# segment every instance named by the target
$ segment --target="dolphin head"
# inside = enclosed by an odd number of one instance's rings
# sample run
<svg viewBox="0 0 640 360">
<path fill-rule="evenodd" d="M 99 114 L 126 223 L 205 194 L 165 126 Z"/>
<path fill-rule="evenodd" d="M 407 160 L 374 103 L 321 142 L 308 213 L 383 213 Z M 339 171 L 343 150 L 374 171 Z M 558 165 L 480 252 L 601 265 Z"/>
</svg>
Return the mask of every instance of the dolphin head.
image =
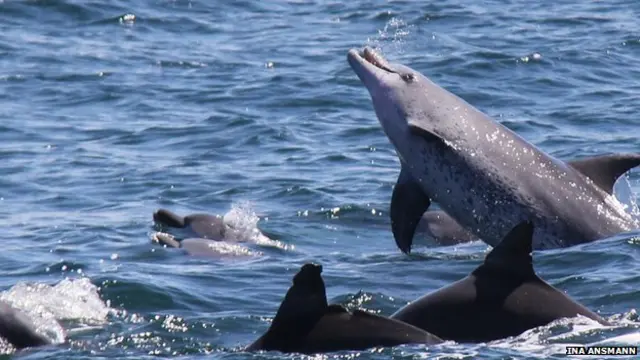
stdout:
<svg viewBox="0 0 640 360">
<path fill-rule="evenodd" d="M 386 134 L 397 148 L 401 143 L 400 139 L 408 129 L 408 119 L 422 115 L 420 106 L 427 98 L 429 88 L 433 86 L 430 80 L 418 72 L 406 66 L 399 64 L 391 64 L 368 46 L 361 53 L 355 49 L 349 51 L 347 59 L 351 67 L 368 90 L 372 98 L 376 114 Z"/>
</svg>

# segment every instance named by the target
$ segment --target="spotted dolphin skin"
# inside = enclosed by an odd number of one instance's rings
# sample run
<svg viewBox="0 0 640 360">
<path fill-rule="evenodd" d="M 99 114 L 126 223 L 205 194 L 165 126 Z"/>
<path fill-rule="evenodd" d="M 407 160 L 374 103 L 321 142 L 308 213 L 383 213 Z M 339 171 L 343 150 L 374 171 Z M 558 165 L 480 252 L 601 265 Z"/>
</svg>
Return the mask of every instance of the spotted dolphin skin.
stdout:
<svg viewBox="0 0 640 360">
<path fill-rule="evenodd" d="M 486 342 L 518 335 L 527 330 L 544 325 L 561 318 L 569 318 L 581 315 L 607 325 L 605 320 L 547 283 L 536 275 L 532 263 L 532 242 L 533 226 L 531 222 L 523 222 L 515 227 L 485 258 L 484 263 L 463 279 L 424 296 L 407 305 L 390 317 L 416 326 L 443 339 L 459 342 Z"/>
<path fill-rule="evenodd" d="M 46 337 L 36 332 L 35 326 L 27 316 L 4 301 L 0 301 L 0 337 L 5 339 L 17 349 L 21 349 L 31 347 L 42 346 L 51 344 L 51 341 Z"/>
<path fill-rule="evenodd" d="M 406 323 L 358 310 L 351 312 L 339 305 L 328 305 L 325 285 L 321 276 L 322 265 L 306 263 L 294 277 L 293 282 L 278 310 L 267 332 L 246 348 L 247 352 L 260 350 L 310 354 L 346 350 L 360 350 L 380 346 L 393 346 L 412 343 L 427 344 L 436 344 L 443 341 L 439 338 Z"/>
<path fill-rule="evenodd" d="M 455 95 L 440 87 L 418 72 L 406 66 L 389 63 L 369 47 L 362 52 L 350 50 L 347 57 L 350 65 L 370 94 L 376 114 L 385 133 L 395 148 L 401 163 L 401 171 L 393 191 L 390 209 L 392 231 L 398 247 L 404 252 L 409 252 L 417 223 L 433 200 L 462 227 L 494 247 L 517 223 L 531 219 L 535 226 L 534 249 L 558 248 L 596 240 L 638 228 L 638 223 L 626 212 L 612 194 L 616 179 L 631 168 L 640 164 L 640 153 L 599 156 L 566 163 L 550 156 Z"/>
</svg>

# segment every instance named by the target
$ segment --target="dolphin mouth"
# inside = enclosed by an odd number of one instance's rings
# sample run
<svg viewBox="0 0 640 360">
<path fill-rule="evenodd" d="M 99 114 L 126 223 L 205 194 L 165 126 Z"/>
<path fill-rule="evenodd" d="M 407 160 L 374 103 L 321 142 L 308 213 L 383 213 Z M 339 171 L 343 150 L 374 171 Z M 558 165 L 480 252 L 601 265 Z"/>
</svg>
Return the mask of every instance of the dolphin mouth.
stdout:
<svg viewBox="0 0 640 360">
<path fill-rule="evenodd" d="M 361 54 L 358 54 L 365 60 L 376 67 L 391 73 L 397 73 L 390 68 L 388 63 L 381 55 L 371 48 L 365 47 Z"/>
<path fill-rule="evenodd" d="M 361 52 L 355 49 L 351 49 L 348 54 L 348 59 L 351 64 L 354 61 L 363 65 L 372 65 L 376 68 L 384 71 L 390 73 L 398 73 L 391 69 L 389 64 L 383 57 L 370 47 L 365 47 Z"/>
</svg>

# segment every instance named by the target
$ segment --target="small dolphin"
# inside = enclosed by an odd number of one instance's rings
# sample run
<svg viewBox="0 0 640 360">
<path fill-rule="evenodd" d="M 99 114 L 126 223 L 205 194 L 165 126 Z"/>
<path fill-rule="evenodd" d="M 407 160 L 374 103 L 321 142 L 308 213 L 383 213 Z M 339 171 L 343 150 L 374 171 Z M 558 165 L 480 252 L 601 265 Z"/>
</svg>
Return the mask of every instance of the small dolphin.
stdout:
<svg viewBox="0 0 640 360">
<path fill-rule="evenodd" d="M 190 231 L 193 237 L 209 239 L 216 241 L 224 241 L 227 228 L 222 217 L 206 214 L 193 214 L 182 217 L 166 209 L 160 209 L 153 213 L 153 218 L 155 222 L 167 227 L 184 229 Z"/>
<path fill-rule="evenodd" d="M 527 330 L 547 324 L 557 319 L 582 315 L 603 324 L 608 324 L 605 320 L 538 277 L 534 271 L 532 263 L 532 238 L 534 229 L 532 222 L 523 222 L 512 229 L 506 236 L 486 257 L 483 264 L 476 268 L 469 276 L 411 302 L 390 317 L 416 326 L 443 339 L 459 342 L 485 342 L 518 335 Z"/>
<path fill-rule="evenodd" d="M 153 213 L 153 220 L 160 225 L 167 228 L 180 229 L 186 233 L 186 238 L 178 239 L 173 234 L 160 232 L 153 234 L 153 240 L 169 247 L 182 248 L 190 255 L 213 257 L 218 257 L 222 255 L 255 255 L 260 254 L 235 242 L 248 241 L 247 234 L 238 231 L 224 221 L 223 217 L 206 214 L 193 214 L 183 217 L 165 209 L 160 209 Z M 259 240 L 271 240 L 261 233 L 257 233 Z"/>
<path fill-rule="evenodd" d="M 35 331 L 35 326 L 29 318 L 22 312 L 4 301 L 0 301 L 0 337 L 5 339 L 17 349 L 21 349 L 29 347 L 34 347 L 47 345 L 51 344 L 51 340 Z"/>
<path fill-rule="evenodd" d="M 325 285 L 321 276 L 322 265 L 306 263 L 294 277 L 293 282 L 277 312 L 269 330 L 245 349 L 249 351 L 260 350 L 303 353 L 307 354 L 347 350 L 361 350 L 378 346 L 393 346 L 412 343 L 433 344 L 443 342 L 439 338 L 415 327 L 399 321 L 357 310 L 349 312 L 340 305 L 327 305 Z"/>
<path fill-rule="evenodd" d="M 535 224 L 534 249 L 565 247 L 607 237 L 639 228 L 638 222 L 624 210 L 612 193 L 616 179 L 631 168 L 640 165 L 640 153 L 605 155 L 565 163 L 545 153 L 506 127 L 490 118 L 457 96 L 440 87 L 418 72 L 406 66 L 389 63 L 369 47 L 361 54 L 354 49 L 348 52 L 348 62 L 369 92 L 375 111 L 384 131 L 396 150 L 402 166 L 392 197 L 390 211 L 392 231 L 398 247 L 404 252 L 410 252 L 416 225 L 433 200 L 460 225 L 494 247 L 512 227 L 523 221 L 530 220 Z"/>
</svg>

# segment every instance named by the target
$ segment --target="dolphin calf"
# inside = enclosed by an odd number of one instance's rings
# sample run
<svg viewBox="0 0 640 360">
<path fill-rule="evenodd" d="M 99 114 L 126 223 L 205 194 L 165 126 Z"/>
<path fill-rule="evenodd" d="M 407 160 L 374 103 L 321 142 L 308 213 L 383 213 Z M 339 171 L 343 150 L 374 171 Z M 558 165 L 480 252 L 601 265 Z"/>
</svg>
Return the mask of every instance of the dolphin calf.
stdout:
<svg viewBox="0 0 640 360">
<path fill-rule="evenodd" d="M 532 266 L 532 238 L 534 228 L 532 222 L 523 222 L 512 229 L 506 236 L 486 257 L 483 263 L 465 278 L 411 302 L 390 317 L 416 326 L 443 339 L 459 342 L 485 342 L 518 335 L 529 329 L 545 325 L 557 319 L 582 315 L 606 325 L 607 323 L 603 318 L 578 303 L 537 276 Z"/>
<path fill-rule="evenodd" d="M 380 346 L 393 346 L 412 343 L 433 344 L 443 342 L 439 338 L 406 323 L 358 310 L 351 312 L 339 305 L 328 305 L 325 285 L 321 276 L 322 265 L 306 263 L 293 278 L 293 284 L 286 294 L 267 332 L 245 349 L 249 351 L 260 350 L 303 353 L 307 354 L 345 350 L 360 350 Z"/>
<path fill-rule="evenodd" d="M 535 224 L 534 249 L 565 247 L 606 237 L 639 228 L 637 221 L 627 214 L 612 193 L 616 179 L 631 168 L 640 164 L 640 153 L 607 155 L 565 163 L 545 153 L 516 134 L 455 95 L 440 87 L 418 72 L 406 66 L 389 63 L 369 47 L 361 53 L 354 49 L 350 50 L 347 57 L 351 67 L 368 90 L 379 122 L 396 150 L 401 163 L 401 171 L 393 191 L 390 209 L 392 231 L 398 247 L 404 252 L 410 252 L 413 237 L 417 223 L 432 201 L 437 202 L 441 208 L 463 227 L 494 247 L 511 228 L 522 221 L 531 220 Z"/>
<path fill-rule="evenodd" d="M 5 339 L 17 349 L 47 345 L 51 344 L 51 340 L 35 331 L 35 326 L 29 318 L 22 312 L 4 301 L 0 301 L 0 337 Z"/>
</svg>

